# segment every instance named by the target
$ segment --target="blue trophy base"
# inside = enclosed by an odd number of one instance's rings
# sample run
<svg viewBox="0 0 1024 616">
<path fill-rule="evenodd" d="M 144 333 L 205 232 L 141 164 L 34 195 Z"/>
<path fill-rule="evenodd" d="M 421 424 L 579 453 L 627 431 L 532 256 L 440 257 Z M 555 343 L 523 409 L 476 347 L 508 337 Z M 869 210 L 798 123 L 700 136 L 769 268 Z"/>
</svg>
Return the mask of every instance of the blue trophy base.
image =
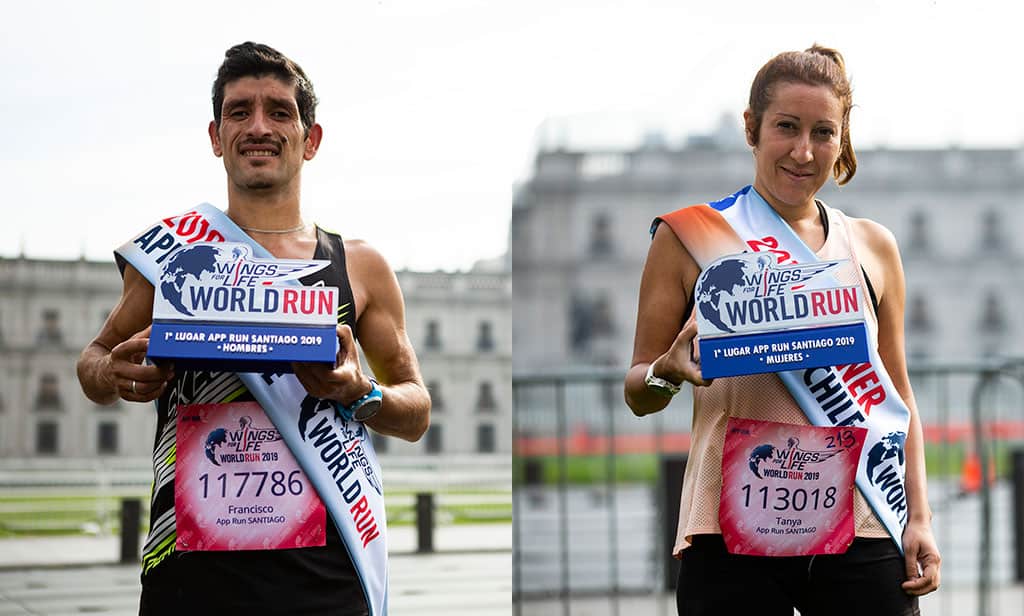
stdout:
<svg viewBox="0 0 1024 616">
<path fill-rule="evenodd" d="M 237 372 L 273 372 L 292 373 L 291 362 L 305 362 L 335 364 L 338 348 L 337 334 L 335 326 L 288 326 L 229 323 L 154 321 L 150 336 L 148 355 L 154 362 L 173 361 L 177 368 Z"/>
<path fill-rule="evenodd" d="M 868 362 L 867 332 L 863 322 L 845 325 L 776 331 L 763 333 L 708 337 L 699 339 L 702 377 L 706 379 L 722 377 L 787 371 L 829 366 Z"/>
</svg>

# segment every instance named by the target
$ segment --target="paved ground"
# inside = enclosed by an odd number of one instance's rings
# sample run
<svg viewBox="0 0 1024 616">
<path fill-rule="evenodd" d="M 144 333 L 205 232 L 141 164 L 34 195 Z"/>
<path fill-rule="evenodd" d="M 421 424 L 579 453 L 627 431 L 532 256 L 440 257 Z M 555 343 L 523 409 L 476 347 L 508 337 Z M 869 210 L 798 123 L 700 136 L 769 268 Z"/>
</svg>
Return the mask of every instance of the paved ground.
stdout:
<svg viewBox="0 0 1024 616">
<path fill-rule="evenodd" d="M 394 528 L 389 538 L 392 557 L 390 561 L 390 615 L 410 614 L 427 616 L 456 615 L 504 616 L 511 613 L 512 578 L 511 573 L 511 524 L 439 527 L 435 536 L 436 553 L 416 555 L 413 529 Z M 0 540 L 0 616 L 29 614 L 53 616 L 92 613 L 108 616 L 137 614 L 140 590 L 138 565 L 116 565 L 118 546 L 116 538 L 21 539 Z"/>
</svg>

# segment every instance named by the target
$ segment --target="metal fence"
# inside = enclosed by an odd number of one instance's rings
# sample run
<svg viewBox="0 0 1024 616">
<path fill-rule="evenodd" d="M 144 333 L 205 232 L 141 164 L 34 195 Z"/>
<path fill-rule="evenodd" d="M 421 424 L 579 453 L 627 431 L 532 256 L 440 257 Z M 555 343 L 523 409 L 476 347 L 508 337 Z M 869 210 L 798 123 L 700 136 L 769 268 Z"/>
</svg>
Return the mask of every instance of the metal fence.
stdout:
<svg viewBox="0 0 1024 616">
<path fill-rule="evenodd" d="M 663 412 L 637 419 L 622 401 L 622 371 L 598 370 L 556 375 L 523 375 L 512 379 L 515 404 L 514 446 L 513 603 L 517 614 L 568 614 L 674 613 L 673 562 L 669 556 L 674 527 L 669 527 L 679 500 L 664 495 L 681 481 L 674 471 L 688 452 L 693 403 L 686 389 Z M 910 367 L 911 379 L 924 428 L 929 498 L 934 514 L 933 525 L 943 556 L 943 588 L 922 600 L 923 612 L 934 614 L 997 616 L 1024 612 L 1024 527 L 1024 453 L 1017 453 L 1017 486 L 1013 486 L 1013 453 L 1024 451 L 1024 362 L 993 362 L 972 364 L 917 364 Z"/>
</svg>

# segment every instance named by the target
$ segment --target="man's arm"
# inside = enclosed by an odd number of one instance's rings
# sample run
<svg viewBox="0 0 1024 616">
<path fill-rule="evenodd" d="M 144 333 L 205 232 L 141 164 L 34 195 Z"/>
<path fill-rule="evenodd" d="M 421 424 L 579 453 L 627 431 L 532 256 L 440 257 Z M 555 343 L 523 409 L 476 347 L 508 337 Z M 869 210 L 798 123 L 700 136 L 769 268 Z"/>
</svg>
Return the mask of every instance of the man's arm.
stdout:
<svg viewBox="0 0 1024 616">
<path fill-rule="evenodd" d="M 345 242 L 351 279 L 360 283 L 366 290 L 366 304 L 358 318 L 359 344 L 383 392 L 383 403 L 377 414 L 365 422 L 376 431 L 415 442 L 424 434 L 429 424 L 430 398 L 421 376 L 418 362 L 405 329 L 404 302 L 395 274 L 377 251 L 363 242 Z M 350 327 L 338 326 L 341 355 L 337 367 L 332 370 L 317 364 L 294 364 L 295 373 L 308 392 L 315 397 L 334 400 L 347 406 L 371 390 L 368 376 L 363 375 Z"/>
<path fill-rule="evenodd" d="M 78 377 L 84 393 L 91 400 L 100 404 L 110 404 L 121 398 L 130 401 L 142 402 L 154 400 L 162 394 L 167 383 L 173 376 L 173 369 L 170 365 L 162 366 L 142 365 L 148 346 L 154 290 L 151 284 L 129 264 L 125 269 L 122 296 L 108 317 L 96 338 L 82 350 L 77 366 Z"/>
</svg>

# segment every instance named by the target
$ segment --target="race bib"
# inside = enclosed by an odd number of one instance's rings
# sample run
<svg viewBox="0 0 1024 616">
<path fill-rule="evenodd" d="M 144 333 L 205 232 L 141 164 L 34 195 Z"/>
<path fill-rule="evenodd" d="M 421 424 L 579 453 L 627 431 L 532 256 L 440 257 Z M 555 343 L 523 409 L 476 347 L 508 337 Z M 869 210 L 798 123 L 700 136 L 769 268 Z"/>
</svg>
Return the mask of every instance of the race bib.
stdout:
<svg viewBox="0 0 1024 616">
<path fill-rule="evenodd" d="M 190 405 L 178 408 L 175 483 L 175 502 L 177 533 L 176 548 L 181 551 L 262 550 L 285 549 L 325 545 L 326 512 L 322 502 L 273 424 L 256 401 L 235 403 Z"/>
<path fill-rule="evenodd" d="M 730 553 L 766 556 L 790 556 L 844 553 L 854 538 L 853 491 L 858 461 L 868 430 L 856 427 L 820 427 L 779 423 L 748 419 L 728 418 L 722 465 L 723 478 L 719 521 L 725 543 Z"/>
</svg>

